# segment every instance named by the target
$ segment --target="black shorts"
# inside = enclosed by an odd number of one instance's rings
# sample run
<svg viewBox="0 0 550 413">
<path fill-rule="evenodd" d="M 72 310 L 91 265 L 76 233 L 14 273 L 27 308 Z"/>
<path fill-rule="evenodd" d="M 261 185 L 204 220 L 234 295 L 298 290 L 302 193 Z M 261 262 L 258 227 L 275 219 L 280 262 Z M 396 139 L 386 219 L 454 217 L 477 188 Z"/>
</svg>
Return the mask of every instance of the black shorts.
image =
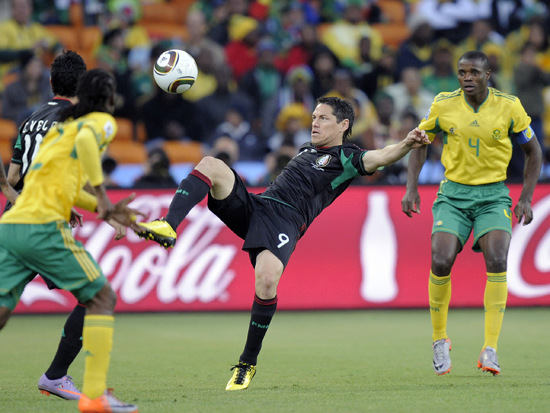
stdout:
<svg viewBox="0 0 550 413">
<path fill-rule="evenodd" d="M 302 233 L 299 229 L 305 227 L 303 220 L 297 212 L 291 207 L 270 199 L 263 198 L 259 195 L 249 193 L 241 178 L 235 172 L 235 185 L 229 196 L 222 200 L 217 200 L 208 195 L 208 208 L 224 222 L 231 231 L 244 240 L 242 249 L 249 253 L 251 264 L 255 266 L 257 254 L 266 249 L 270 251 L 286 266 Z"/>
</svg>

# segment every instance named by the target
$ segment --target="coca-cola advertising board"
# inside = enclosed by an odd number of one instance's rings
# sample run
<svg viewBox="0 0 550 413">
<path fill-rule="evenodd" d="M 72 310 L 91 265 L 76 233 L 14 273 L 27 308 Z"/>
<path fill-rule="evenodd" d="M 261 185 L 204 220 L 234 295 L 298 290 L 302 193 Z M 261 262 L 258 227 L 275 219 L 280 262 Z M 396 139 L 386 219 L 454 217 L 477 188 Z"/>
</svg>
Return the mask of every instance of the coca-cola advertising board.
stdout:
<svg viewBox="0 0 550 413">
<path fill-rule="evenodd" d="M 401 212 L 401 200 L 405 191 L 404 187 L 352 186 L 318 217 L 298 244 L 283 275 L 278 288 L 279 310 L 390 308 L 428 308 L 428 279 L 430 264 L 431 207 L 438 188 L 434 186 L 420 187 L 421 213 L 410 218 Z M 175 248 L 166 250 L 154 242 L 141 240 L 131 231 L 120 241 L 113 240 L 114 231 L 107 223 L 95 219 L 95 214 L 85 213 L 83 226 L 74 230 L 75 237 L 81 241 L 99 263 L 118 296 L 117 312 L 166 311 L 225 311 L 250 309 L 254 293 L 254 273 L 247 254 L 241 250 L 242 241 L 210 212 L 204 201 L 192 209 L 178 229 L 178 239 Z M 538 184 L 533 200 L 534 221 L 528 226 L 518 225 L 515 219 L 508 263 L 509 306 L 550 306 L 550 185 Z M 471 238 L 457 259 L 452 272 L 453 289 L 451 307 L 482 307 L 486 273 L 482 255 L 471 250 Z M 20 313 L 69 312 L 76 300 L 67 292 L 48 289 L 38 276 L 27 287 L 16 310 Z M 141 191 L 113 190 L 108 193 L 113 202 L 136 192 L 136 198 L 131 205 L 146 214 L 145 220 L 152 220 L 166 215 L 174 191 L 160 190 Z M 514 205 L 519 197 L 522 185 L 510 185 Z"/>
</svg>

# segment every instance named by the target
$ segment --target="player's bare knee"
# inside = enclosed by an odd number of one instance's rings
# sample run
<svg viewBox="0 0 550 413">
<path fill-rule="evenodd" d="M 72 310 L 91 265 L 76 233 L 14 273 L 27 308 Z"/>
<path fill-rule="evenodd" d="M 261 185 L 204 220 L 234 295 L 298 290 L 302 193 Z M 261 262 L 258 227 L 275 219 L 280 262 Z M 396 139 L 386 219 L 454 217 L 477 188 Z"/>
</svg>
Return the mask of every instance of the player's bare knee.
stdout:
<svg viewBox="0 0 550 413">
<path fill-rule="evenodd" d="M 277 293 L 278 282 L 280 278 L 279 274 L 274 271 L 262 271 L 256 273 L 256 293 L 260 298 L 265 299 L 270 299 L 275 297 Z"/>
<path fill-rule="evenodd" d="M 451 270 L 454 261 L 454 257 L 451 257 L 446 254 L 442 254 L 435 251 L 432 254 L 432 272 L 436 275 L 441 276 L 445 276 L 449 274 Z"/>
<path fill-rule="evenodd" d="M 103 287 L 87 304 L 87 314 L 113 314 L 117 299 L 116 293 L 112 289 L 108 283 L 103 286 Z"/>
<path fill-rule="evenodd" d="M 208 177 L 212 180 L 215 180 L 219 176 L 227 172 L 228 166 L 222 161 L 214 157 L 210 156 L 206 156 L 197 164 L 195 168 L 203 174 Z"/>
<path fill-rule="evenodd" d="M 507 268 L 507 254 L 494 254 L 485 258 L 487 271 L 492 273 L 496 273 L 505 272 Z"/>
</svg>

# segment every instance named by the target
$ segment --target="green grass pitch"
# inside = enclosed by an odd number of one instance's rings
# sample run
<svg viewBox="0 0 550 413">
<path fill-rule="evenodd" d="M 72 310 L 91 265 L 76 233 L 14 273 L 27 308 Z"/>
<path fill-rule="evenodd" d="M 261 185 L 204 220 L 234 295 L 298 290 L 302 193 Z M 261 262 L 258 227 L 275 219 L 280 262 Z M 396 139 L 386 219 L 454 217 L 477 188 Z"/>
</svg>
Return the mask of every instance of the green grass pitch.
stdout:
<svg viewBox="0 0 550 413">
<path fill-rule="evenodd" d="M 317 312 L 278 312 L 274 318 L 265 340 L 256 375 L 249 389 L 241 392 L 225 392 L 225 386 L 231 375 L 229 367 L 236 362 L 244 344 L 249 314 L 243 313 L 118 314 L 115 323 L 115 335 L 108 384 L 122 400 L 137 403 L 142 413 L 221 412 L 450 412 L 550 412 L 549 308 L 518 309 L 509 307 L 506 312 L 498 353 L 503 373 L 496 377 L 478 370 L 475 365 L 483 341 L 483 309 L 450 310 L 448 331 L 453 343 L 451 373 L 440 377 L 434 374 L 431 364 L 431 328 L 428 310 L 412 310 Z M 55 350 L 66 315 L 32 316 L 15 315 L 0 334 L 0 411 L 4 413 L 61 413 L 78 411 L 76 403 L 41 395 L 36 387 L 38 379 L 47 367 Z M 83 358 L 80 354 L 69 371 L 78 387 L 82 385 Z"/>
</svg>

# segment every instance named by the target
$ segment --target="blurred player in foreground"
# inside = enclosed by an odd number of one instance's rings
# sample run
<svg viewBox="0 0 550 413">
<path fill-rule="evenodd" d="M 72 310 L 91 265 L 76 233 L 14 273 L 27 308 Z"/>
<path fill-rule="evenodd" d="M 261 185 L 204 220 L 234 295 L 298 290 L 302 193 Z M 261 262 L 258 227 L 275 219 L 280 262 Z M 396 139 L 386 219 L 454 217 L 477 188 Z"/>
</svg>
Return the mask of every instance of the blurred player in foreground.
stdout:
<svg viewBox="0 0 550 413">
<path fill-rule="evenodd" d="M 32 161 L 38 152 L 43 139 L 49 129 L 58 123 L 62 111 L 76 103 L 76 90 L 78 79 L 86 70 L 86 65 L 81 56 L 72 51 L 66 51 L 55 58 L 51 66 L 50 82 L 54 96 L 52 100 L 44 104 L 34 112 L 20 125 L 17 139 L 8 173 L 8 180 L 18 193 L 22 191 L 25 177 Z M 81 338 L 85 312 L 85 307 L 81 302 L 77 304 L 67 319 L 64 326 L 61 339 L 55 356 L 46 372 L 39 378 L 38 387 L 41 392 L 47 395 L 52 394 L 68 400 L 79 400 L 80 392 L 72 381 L 72 377 L 68 375 L 68 368 L 78 354 L 82 346 Z M 80 215 L 74 210 L 69 223 L 73 227 L 80 223 Z M 57 288 L 49 279 L 43 278 L 50 289 Z M 14 201 L 6 204 L 6 211 L 10 209 Z"/>
<path fill-rule="evenodd" d="M 529 224 L 533 218 L 531 200 L 541 169 L 542 158 L 540 145 L 530 125 L 530 120 L 518 98 L 488 87 L 490 72 L 488 58 L 481 52 L 469 51 L 458 60 L 458 78 L 461 88 L 453 92 L 444 92 L 436 96 L 429 112 L 417 128 L 427 131 L 431 141 L 440 133 L 444 144 L 442 156 L 445 175 L 432 208 L 433 215 L 431 265 L 429 280 L 429 301 L 433 332 L 433 368 L 439 376 L 451 371 L 451 342 L 447 334 L 448 309 L 451 297 L 451 270 L 457 256 L 473 231 L 473 251 L 482 252 L 485 261 L 487 277 L 484 299 L 485 315 L 485 338 L 477 364 L 478 368 L 496 375 L 501 373 L 496 351 L 507 299 L 507 257 L 510 244 L 512 227 L 512 200 L 505 184 L 507 167 L 512 156 L 512 138 L 516 139 L 525 154 L 524 182 L 522 192 L 514 210 L 518 223 Z M 401 203 L 404 214 L 420 213 L 420 199 L 418 191 L 418 178 L 427 155 L 427 146 L 412 153 L 409 159 L 407 189 Z"/>
<path fill-rule="evenodd" d="M 137 407 L 119 401 L 106 388 L 106 379 L 112 342 L 116 296 L 96 261 L 72 235 L 68 223 L 73 205 L 97 212 L 100 219 L 112 219 L 135 230 L 140 230 L 135 223 L 136 215 L 141 213 L 127 206 L 133 195 L 113 205 L 109 200 L 103 182 L 100 157 L 116 134 L 116 122 L 112 115 L 115 105 L 116 84 L 113 76 L 105 70 L 95 69 L 83 74 L 79 80 L 77 90 L 78 103 L 62 112 L 60 122 L 48 132 L 26 177 L 24 187 L 14 206 L 0 218 L 0 260 L 2 267 L 0 278 L 0 329 L 5 326 L 25 286 L 38 273 L 48 278 L 58 287 L 69 291 L 87 307 L 83 330 L 83 345 L 86 355 L 82 395 L 79 401 L 79 411 L 86 413 L 112 412 L 117 413 L 137 412 Z M 88 182 L 92 186 L 95 196 L 82 189 Z"/>
<path fill-rule="evenodd" d="M 255 293 L 246 343 L 226 390 L 242 390 L 247 388 L 256 371 L 257 360 L 263 340 L 277 307 L 277 287 L 281 276 L 297 243 L 314 219 L 340 195 L 357 176 L 373 174 L 378 168 L 395 162 L 405 156 L 412 148 L 430 143 L 426 134 L 417 129 L 410 131 L 404 140 L 379 150 L 367 151 L 347 142 L 351 136 L 354 119 L 354 112 L 350 102 L 334 97 L 325 97 L 318 100 L 312 116 L 311 142 L 302 146 L 298 154 L 287 165 L 264 193 L 258 195 L 249 193 L 240 177 L 222 161 L 210 156 L 203 158 L 190 175 L 181 182 L 171 203 L 166 219 L 140 224 L 144 231 L 137 235 L 154 240 L 165 247 L 174 246 L 176 239 L 176 229 L 195 205 L 208 195 L 208 207 L 236 234 L 244 240 L 243 250 L 247 251 L 255 271 Z"/>
</svg>

